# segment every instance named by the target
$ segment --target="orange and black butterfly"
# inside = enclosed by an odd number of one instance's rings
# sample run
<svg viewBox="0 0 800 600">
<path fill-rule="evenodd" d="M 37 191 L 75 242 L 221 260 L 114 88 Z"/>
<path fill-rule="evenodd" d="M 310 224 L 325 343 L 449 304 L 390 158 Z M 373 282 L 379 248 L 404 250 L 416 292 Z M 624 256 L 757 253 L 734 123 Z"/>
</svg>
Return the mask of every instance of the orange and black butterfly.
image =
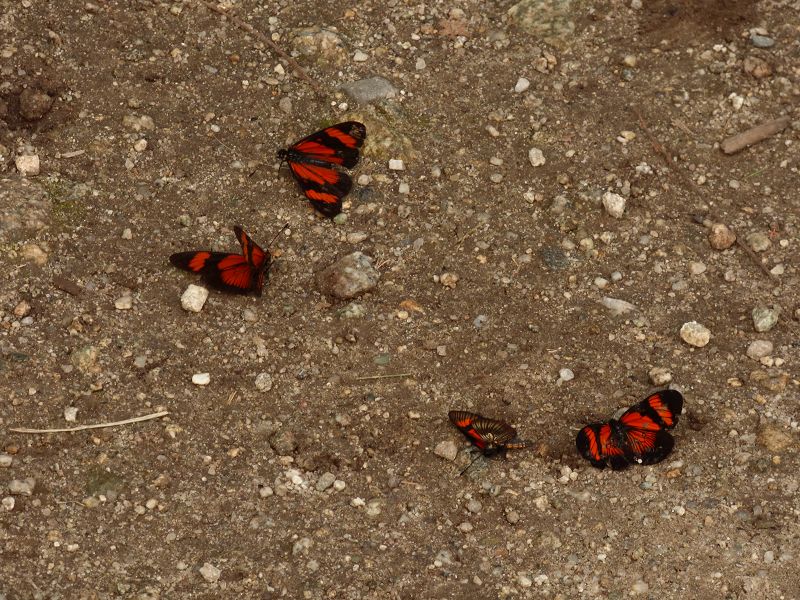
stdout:
<svg viewBox="0 0 800 600">
<path fill-rule="evenodd" d="M 242 249 L 241 254 L 206 251 L 193 251 L 172 254 L 169 259 L 174 266 L 201 275 L 203 280 L 210 286 L 223 291 L 242 294 L 254 293 L 260 296 L 272 259 L 271 253 L 266 252 L 247 235 L 240 226 L 235 226 L 234 230 Z"/>
<path fill-rule="evenodd" d="M 352 180 L 342 169 L 354 168 L 359 159 L 359 151 L 366 137 L 366 128 L 361 122 L 349 121 L 325 128 L 294 143 L 287 149 L 278 150 L 277 157 L 286 161 L 303 192 L 317 211 L 331 219 L 341 212 L 342 200 L 351 190 Z"/>
<path fill-rule="evenodd" d="M 448 415 L 451 422 L 466 436 L 469 441 L 481 451 L 476 459 L 482 455 L 488 457 L 500 455 L 505 455 L 506 451 L 512 449 L 522 449 L 528 446 L 529 442 L 519 439 L 516 430 L 505 421 L 488 418 L 476 413 L 464 411 L 450 411 Z M 462 472 L 462 475 L 472 464 L 471 462 Z"/>
<path fill-rule="evenodd" d="M 672 390 L 664 390 L 651 395 L 641 402 L 625 411 L 618 420 L 612 419 L 606 423 L 593 423 L 582 428 L 575 439 L 578 452 L 595 467 L 601 469 L 609 466 L 614 470 L 621 470 L 634 463 L 646 465 L 658 463 L 670 453 L 674 445 L 674 438 L 666 430 L 675 427 L 683 406 L 683 398 L 679 391 Z"/>
</svg>

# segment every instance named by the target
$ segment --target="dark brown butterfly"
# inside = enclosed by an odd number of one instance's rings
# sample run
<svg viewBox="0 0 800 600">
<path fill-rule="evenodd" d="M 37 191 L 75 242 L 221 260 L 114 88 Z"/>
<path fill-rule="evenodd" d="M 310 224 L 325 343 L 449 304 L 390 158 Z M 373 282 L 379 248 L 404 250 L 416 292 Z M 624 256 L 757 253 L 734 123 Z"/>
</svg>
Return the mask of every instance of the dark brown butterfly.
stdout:
<svg viewBox="0 0 800 600">
<path fill-rule="evenodd" d="M 505 421 L 493 419 L 474 413 L 466 411 L 450 411 L 448 415 L 450 420 L 481 452 L 461 473 L 462 474 L 482 455 L 488 457 L 503 455 L 510 449 L 522 449 L 528 447 L 529 442 L 518 439 L 516 430 Z"/>
<path fill-rule="evenodd" d="M 316 210 L 327 217 L 332 218 L 341 212 L 342 200 L 351 190 L 352 180 L 342 169 L 354 168 L 359 159 L 359 151 L 366 137 L 366 129 L 363 124 L 355 121 L 348 121 L 331 126 L 314 133 L 294 143 L 287 149 L 278 150 L 277 156 L 288 163 L 292 173 L 304 193 Z"/>
<path fill-rule="evenodd" d="M 596 468 L 603 469 L 608 465 L 614 470 L 623 470 L 633 463 L 647 465 L 660 462 L 670 453 L 674 445 L 674 440 L 671 434 L 666 431 L 676 425 L 683 406 L 683 398 L 679 391 L 672 390 L 664 390 L 651 395 L 638 404 L 628 409 L 618 420 L 612 419 L 606 423 L 593 423 L 582 428 L 575 439 L 578 452 Z"/>
<path fill-rule="evenodd" d="M 240 226 L 235 226 L 234 230 L 242 249 L 241 254 L 206 251 L 193 251 L 172 254 L 169 259 L 174 266 L 201 275 L 203 280 L 210 286 L 223 291 L 242 294 L 255 293 L 257 297 L 261 295 L 264 282 L 267 277 L 272 258 L 270 253 L 266 252 L 249 237 Z"/>
</svg>

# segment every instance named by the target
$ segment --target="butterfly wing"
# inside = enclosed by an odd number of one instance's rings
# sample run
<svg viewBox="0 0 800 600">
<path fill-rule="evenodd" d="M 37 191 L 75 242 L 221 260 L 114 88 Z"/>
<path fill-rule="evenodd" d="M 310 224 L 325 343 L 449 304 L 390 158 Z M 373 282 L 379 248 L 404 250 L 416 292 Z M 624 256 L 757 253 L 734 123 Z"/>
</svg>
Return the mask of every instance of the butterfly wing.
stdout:
<svg viewBox="0 0 800 600">
<path fill-rule="evenodd" d="M 346 168 L 353 168 L 359 160 L 359 150 L 363 144 L 366 137 L 366 128 L 362 123 L 354 121 L 348 121 L 331 126 L 316 132 L 298 141 L 289 148 L 290 153 L 298 153 L 314 160 L 339 165 Z"/>
<path fill-rule="evenodd" d="M 507 423 L 503 421 L 480 416 L 475 421 L 473 426 L 479 435 L 485 440 L 490 440 L 495 445 L 505 448 L 507 444 L 513 441 L 516 443 L 522 443 L 517 437 L 516 430 Z"/>
<path fill-rule="evenodd" d="M 348 175 L 333 168 L 325 167 L 315 164 L 294 161 L 287 159 L 290 169 L 305 195 L 316 209 L 326 217 L 333 218 L 341 212 L 342 200 L 350 191 L 352 187 L 352 180 Z"/>
<path fill-rule="evenodd" d="M 607 423 L 593 423 L 580 430 L 576 438 L 576 447 L 579 453 L 595 467 L 601 470 L 610 465 L 613 470 L 621 470 L 627 467 L 633 458 L 630 452 L 616 441 L 611 425 Z"/>
<path fill-rule="evenodd" d="M 266 274 L 267 274 L 271 261 L 271 254 L 265 251 L 249 237 L 249 235 L 238 225 L 233 228 L 242 248 L 242 255 L 251 267 L 251 288 L 256 294 L 260 296 Z"/>
<path fill-rule="evenodd" d="M 664 390 L 651 395 L 625 412 L 619 419 L 625 438 L 625 443 L 637 461 L 643 464 L 654 464 L 664 459 L 671 451 L 674 445 L 674 439 L 666 430 L 675 426 L 683 406 L 683 396 L 675 390 Z"/>
<path fill-rule="evenodd" d="M 447 414 L 450 420 L 475 446 L 482 450 L 486 449 L 487 444 L 481 435 L 473 425 L 477 420 L 482 418 L 480 415 L 466 411 L 451 411 Z"/>
<path fill-rule="evenodd" d="M 211 287 L 224 291 L 235 293 L 245 294 L 251 291 L 252 269 L 244 255 L 204 251 L 176 253 L 170 256 L 169 260 L 176 267 L 201 275 L 203 280 Z"/>
</svg>

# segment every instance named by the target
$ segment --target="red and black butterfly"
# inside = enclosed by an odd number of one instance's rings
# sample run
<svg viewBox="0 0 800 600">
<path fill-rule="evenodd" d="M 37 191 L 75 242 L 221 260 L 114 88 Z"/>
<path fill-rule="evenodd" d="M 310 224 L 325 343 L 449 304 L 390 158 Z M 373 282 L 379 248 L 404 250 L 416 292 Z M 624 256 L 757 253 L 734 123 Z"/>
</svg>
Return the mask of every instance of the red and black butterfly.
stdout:
<svg viewBox="0 0 800 600">
<path fill-rule="evenodd" d="M 482 455 L 488 457 L 500 455 L 505 455 L 506 451 L 512 449 L 522 449 L 528 446 L 529 442 L 519 439 L 516 430 L 505 421 L 493 419 L 475 413 L 464 411 L 450 411 L 448 415 L 450 420 L 481 452 L 476 459 Z M 462 474 L 473 464 L 471 463 L 463 470 Z"/>
<path fill-rule="evenodd" d="M 325 128 L 294 143 L 287 149 L 278 150 L 277 157 L 286 161 L 303 192 L 317 210 L 326 217 L 333 218 L 341 212 L 342 200 L 351 190 L 353 180 L 341 169 L 354 167 L 359 159 L 359 151 L 366 137 L 366 128 L 361 122 L 348 121 Z"/>
<path fill-rule="evenodd" d="M 252 292 L 260 296 L 272 259 L 271 253 L 266 252 L 247 235 L 240 226 L 235 226 L 234 230 L 242 249 L 242 254 L 205 251 L 184 252 L 172 254 L 169 259 L 174 266 L 195 273 L 199 273 L 207 284 L 222 291 L 244 294 Z"/>
<path fill-rule="evenodd" d="M 664 390 L 651 395 L 641 402 L 625 411 L 618 420 L 612 419 L 606 423 L 592 423 L 581 429 L 576 438 L 576 446 L 579 453 L 595 467 L 601 469 L 609 466 L 614 470 L 621 470 L 634 463 L 646 465 L 658 463 L 670 453 L 674 445 L 674 438 L 666 430 L 675 427 L 683 406 L 683 398 L 680 392 L 673 390 Z"/>
</svg>

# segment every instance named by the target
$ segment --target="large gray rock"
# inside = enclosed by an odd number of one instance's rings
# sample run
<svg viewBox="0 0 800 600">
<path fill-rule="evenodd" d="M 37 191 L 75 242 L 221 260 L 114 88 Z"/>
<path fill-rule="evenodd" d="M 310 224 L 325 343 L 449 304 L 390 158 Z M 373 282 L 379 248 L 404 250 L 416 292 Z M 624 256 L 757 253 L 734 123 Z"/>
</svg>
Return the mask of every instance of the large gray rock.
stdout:
<svg viewBox="0 0 800 600">
<path fill-rule="evenodd" d="M 397 90 L 387 79 L 380 77 L 369 78 L 347 83 L 342 85 L 341 88 L 350 98 L 360 104 L 367 104 L 376 101 L 395 97 L 397 94 Z"/>
<path fill-rule="evenodd" d="M 377 284 L 380 278 L 380 273 L 373 267 L 371 258 L 360 252 L 355 252 L 344 257 L 324 270 L 317 274 L 317 284 L 322 293 L 341 299 L 351 299 L 373 289 Z"/>
</svg>

